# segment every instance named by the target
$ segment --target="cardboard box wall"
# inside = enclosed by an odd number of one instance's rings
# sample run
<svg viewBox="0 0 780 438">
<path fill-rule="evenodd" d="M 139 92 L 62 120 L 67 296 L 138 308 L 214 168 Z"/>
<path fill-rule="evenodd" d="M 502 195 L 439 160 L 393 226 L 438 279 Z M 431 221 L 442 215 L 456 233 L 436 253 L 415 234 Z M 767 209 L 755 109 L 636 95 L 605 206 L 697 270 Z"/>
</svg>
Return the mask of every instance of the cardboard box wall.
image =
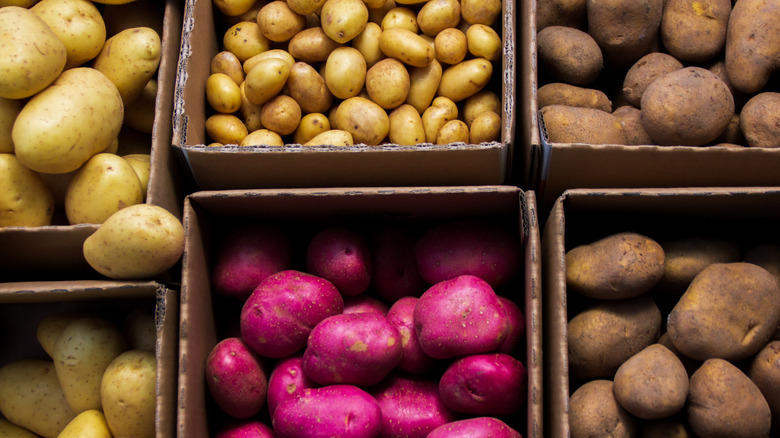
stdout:
<svg viewBox="0 0 780 438">
<path fill-rule="evenodd" d="M 178 157 L 171 150 L 173 96 L 180 45 L 183 7 L 178 0 L 167 0 L 158 3 L 163 13 L 161 59 L 157 74 L 158 86 L 152 134 L 146 134 L 124 127 L 120 138 L 137 144 L 132 147 L 141 150 L 145 148 L 151 151 L 151 166 L 146 203 L 162 206 L 181 219 L 182 202 L 186 189 Z M 58 212 L 51 226 L 39 227 L 18 227 L 0 228 L 0 281 L 28 281 L 94 279 L 102 278 L 87 264 L 82 254 L 83 241 L 99 227 L 94 224 L 69 225 L 62 209 L 58 206 Z"/>
<path fill-rule="evenodd" d="M 780 187 L 700 188 L 623 189 L 570 189 L 557 199 L 544 225 L 542 238 L 543 258 L 543 286 L 545 378 L 545 436 L 558 438 L 570 436 L 569 423 L 569 397 L 577 385 L 569 380 L 567 337 L 567 322 L 579 308 L 575 297 L 567 293 L 566 284 L 565 253 L 573 247 L 591 242 L 616 232 L 631 231 L 644 234 L 656 240 L 693 237 L 710 237 L 737 240 L 743 250 L 760 243 L 780 243 L 775 228 L 780 215 Z"/>
<path fill-rule="evenodd" d="M 503 55 L 501 61 L 494 62 L 493 78 L 489 85 L 502 99 L 502 125 L 500 141 L 480 144 L 469 144 L 401 146 L 397 145 L 338 147 L 325 146 L 305 147 L 300 145 L 272 146 L 233 146 L 209 147 L 204 122 L 211 113 L 205 98 L 205 84 L 210 71 L 210 60 L 221 50 L 223 35 L 227 28 L 210 0 L 188 0 L 185 5 L 181 55 L 176 88 L 173 128 L 173 143 L 198 190 L 277 188 L 383 186 L 472 185 L 504 184 L 510 181 L 513 159 L 516 97 L 515 82 L 515 2 L 504 0 L 502 17 Z"/>
<path fill-rule="evenodd" d="M 520 359 L 528 369 L 527 411 L 521 411 L 524 437 L 544 437 L 542 426 L 542 352 L 539 241 L 534 193 L 507 186 L 475 186 L 471 187 L 340 188 L 233 191 L 206 191 L 192 194 L 185 199 L 185 223 L 187 238 L 181 294 L 181 314 L 178 413 L 178 437 L 197 438 L 209 436 L 222 418 L 206 389 L 204 373 L 205 359 L 211 348 L 232 329 L 225 327 L 227 314 L 235 318 L 237 304 L 211 293 L 209 269 L 213 260 L 214 247 L 223 233 L 242 221 L 267 221 L 284 223 L 302 239 L 327 224 L 366 225 L 383 223 L 420 224 L 444 222 L 464 217 L 494 217 L 515 225 L 522 245 L 524 263 L 520 279 L 506 295 L 514 298 L 526 315 L 526 334 L 525 357 Z M 238 321 L 227 321 L 228 327 Z"/>
<path fill-rule="evenodd" d="M 0 332 L 4 333 L 0 353 L 0 367 L 16 360 L 29 359 L 51 360 L 40 345 L 36 337 L 37 324 L 46 316 L 69 311 L 88 311 L 107 317 L 116 323 L 120 329 L 123 319 L 134 309 L 149 310 L 155 314 L 157 329 L 157 341 L 155 354 L 157 363 L 156 438 L 169 438 L 175 435 L 176 395 L 178 355 L 178 315 L 179 309 L 178 292 L 155 282 L 123 282 L 88 280 L 80 281 L 0 283 Z"/>
</svg>

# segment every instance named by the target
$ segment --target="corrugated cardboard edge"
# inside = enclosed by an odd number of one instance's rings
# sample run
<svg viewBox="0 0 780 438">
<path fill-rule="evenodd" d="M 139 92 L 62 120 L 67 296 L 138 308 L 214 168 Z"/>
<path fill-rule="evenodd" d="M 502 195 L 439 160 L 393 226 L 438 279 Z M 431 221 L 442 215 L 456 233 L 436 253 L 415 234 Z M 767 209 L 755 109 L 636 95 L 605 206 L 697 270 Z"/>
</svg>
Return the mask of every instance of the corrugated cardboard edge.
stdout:
<svg viewBox="0 0 780 438">
<path fill-rule="evenodd" d="M 536 13 L 536 0 L 521 0 L 517 2 L 520 7 L 520 13 L 518 19 L 519 33 L 516 82 L 519 88 L 520 119 L 518 123 L 519 129 L 518 140 L 515 146 L 515 153 L 520 156 L 515 159 L 515 173 L 514 178 L 519 186 L 534 190 L 541 195 L 536 189 L 540 168 L 545 161 L 540 154 L 542 145 L 537 120 L 538 105 L 537 96 L 538 81 L 537 72 Z"/>
<path fill-rule="evenodd" d="M 543 329 L 541 244 L 536 202 L 535 191 L 526 191 L 521 197 L 523 208 L 523 220 L 527 225 L 525 248 L 525 303 L 527 340 L 526 351 L 526 362 L 528 373 L 528 390 L 527 411 L 528 425 L 525 437 L 540 438 L 544 436 L 544 376 Z"/>
</svg>

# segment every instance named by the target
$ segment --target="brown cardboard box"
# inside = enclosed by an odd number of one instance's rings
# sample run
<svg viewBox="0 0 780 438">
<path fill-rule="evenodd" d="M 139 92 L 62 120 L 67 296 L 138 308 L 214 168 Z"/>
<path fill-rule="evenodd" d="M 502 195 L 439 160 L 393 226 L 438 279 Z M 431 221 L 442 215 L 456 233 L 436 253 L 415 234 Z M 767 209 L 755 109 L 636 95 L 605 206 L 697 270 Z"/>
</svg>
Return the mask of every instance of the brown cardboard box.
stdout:
<svg viewBox="0 0 780 438">
<path fill-rule="evenodd" d="M 204 373 L 205 359 L 213 346 L 228 333 L 234 333 L 240 303 L 229 301 L 212 294 L 210 286 L 210 268 L 215 244 L 221 233 L 235 225 L 240 220 L 279 221 L 300 232 L 296 237 L 304 239 L 324 224 L 369 224 L 389 222 L 425 224 L 472 216 L 496 217 L 516 225 L 522 244 L 525 264 L 516 295 L 517 301 L 527 317 L 525 358 L 521 359 L 529 372 L 527 419 L 518 419 L 523 436 L 542 437 L 542 370 L 539 245 L 534 193 L 507 186 L 457 187 L 341 188 L 196 192 L 185 199 L 185 225 L 187 230 L 181 300 L 178 427 L 177 436 L 192 438 L 206 437 L 213 433 L 221 417 L 206 388 Z"/>
<path fill-rule="evenodd" d="M 567 338 L 567 322 L 578 308 L 578 297 L 567 293 L 565 275 L 564 254 L 572 248 L 619 231 L 638 232 L 657 240 L 685 237 L 712 237 L 737 240 L 744 250 L 758 243 L 777 243 L 777 233 L 772 231 L 780 215 L 780 187 L 747 187 L 739 188 L 717 187 L 712 188 L 604 189 L 570 189 L 557 199 L 544 226 L 542 239 L 543 259 L 545 358 L 545 429 L 549 437 L 569 437 L 569 396 L 577 384 L 569 380 Z"/>
<path fill-rule="evenodd" d="M 175 429 L 176 379 L 179 299 L 177 292 L 155 282 L 76 281 L 68 282 L 54 282 L 34 282 L 0 283 L 0 330 L 3 334 L 3 346 L 0 350 L 0 366 L 22 359 L 50 359 L 40 345 L 36 337 L 37 324 L 46 316 L 67 311 L 88 311 L 109 317 L 121 327 L 122 321 L 132 311 L 139 308 L 154 312 L 157 325 L 157 343 L 156 347 L 157 371 L 156 438 L 168 438 L 173 436 Z"/>
<path fill-rule="evenodd" d="M 515 119 L 515 3 L 510 1 L 503 2 L 503 54 L 501 62 L 494 63 L 493 78 L 490 85 L 503 99 L 501 141 L 479 144 L 469 144 L 400 146 L 396 145 L 340 147 L 303 147 L 299 145 L 273 146 L 235 146 L 209 147 L 204 125 L 210 110 L 205 98 L 205 86 L 213 56 L 221 50 L 223 33 L 228 29 L 218 18 L 211 1 L 193 1 L 186 4 L 181 54 L 174 112 L 173 142 L 199 190 L 322 187 L 456 185 L 504 184 L 509 181 L 513 158 Z"/>
<path fill-rule="evenodd" d="M 151 135 L 125 128 L 120 135 L 120 144 L 131 143 L 129 151 L 151 150 L 151 171 L 146 202 L 163 207 L 180 218 L 184 190 L 182 172 L 178 159 L 171 150 L 173 92 L 181 37 L 182 5 L 177 0 L 167 0 L 158 6 L 164 10 L 161 59 L 158 71 L 158 92 L 153 130 Z M 69 225 L 62 210 L 59 206 L 51 226 L 0 228 L 0 281 L 26 281 L 88 279 L 102 278 L 85 262 L 82 253 L 82 246 L 85 239 L 97 229 L 97 225 L 91 224 Z"/>
</svg>

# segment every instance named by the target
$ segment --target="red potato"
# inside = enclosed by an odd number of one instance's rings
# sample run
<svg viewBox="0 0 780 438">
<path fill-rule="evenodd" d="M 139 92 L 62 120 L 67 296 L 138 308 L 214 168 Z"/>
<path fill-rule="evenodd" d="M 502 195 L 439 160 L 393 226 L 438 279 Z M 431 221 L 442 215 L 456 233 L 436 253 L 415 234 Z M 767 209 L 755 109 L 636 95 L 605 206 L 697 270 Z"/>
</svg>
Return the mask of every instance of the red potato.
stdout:
<svg viewBox="0 0 780 438">
<path fill-rule="evenodd" d="M 358 295 L 366 291 L 371 281 L 371 260 L 368 245 L 360 234 L 348 228 L 334 226 L 319 231 L 311 240 L 307 248 L 306 259 L 307 272 L 324 278 L 332 282 L 344 296 L 351 296 Z"/>
<path fill-rule="evenodd" d="M 425 438 L 429 432 L 441 425 L 458 420 L 459 416 L 445 405 L 440 397 L 437 382 L 420 376 L 412 376 L 394 375 L 387 378 L 380 384 L 372 388 L 371 393 L 377 401 L 380 407 L 382 415 L 382 427 L 381 438 Z"/>
<path fill-rule="evenodd" d="M 268 425 L 258 420 L 251 419 L 249 420 L 232 422 L 221 427 L 216 433 L 215 438 L 277 438 L 272 428 Z"/>
<path fill-rule="evenodd" d="M 335 315 L 325 319 L 312 330 L 303 354 L 303 368 L 307 377 L 320 385 L 339 384 L 349 384 L 364 387 L 378 383 L 392 370 L 400 364 L 403 352 L 399 333 L 385 316 L 374 313 L 352 313 Z"/>
<path fill-rule="evenodd" d="M 414 309 L 413 318 L 416 333 L 422 350 L 428 355 L 436 359 L 446 359 L 461 356 L 489 352 L 497 349 L 502 345 L 509 333 L 509 326 L 506 313 L 492 287 L 484 279 L 471 275 L 462 275 L 453 279 L 437 283 L 423 293 Z"/>
<path fill-rule="evenodd" d="M 344 297 L 345 306 L 344 307 L 343 313 L 355 313 L 374 312 L 382 315 L 386 315 L 389 309 L 388 305 L 382 301 L 369 295 L 361 294 L 362 295 Z"/>
<path fill-rule="evenodd" d="M 272 370 L 268 379 L 267 402 L 268 410 L 271 417 L 272 417 L 278 405 L 285 399 L 296 396 L 305 389 L 313 388 L 317 386 L 311 379 L 307 378 L 303 371 L 302 365 L 303 361 L 302 356 L 294 356 L 288 358 L 282 359 L 276 364 Z"/>
<path fill-rule="evenodd" d="M 342 313 L 344 306 L 344 300 L 334 285 L 324 278 L 294 270 L 285 270 L 272 275 L 262 282 L 244 303 L 240 316 L 240 324 L 241 336 L 253 351 L 265 357 L 280 358 L 292 355 L 305 347 L 309 334 L 316 325 L 327 317 Z"/>
<path fill-rule="evenodd" d="M 525 325 L 526 323 L 523 311 L 516 302 L 506 297 L 499 296 L 499 300 L 503 306 L 506 313 L 510 328 L 509 333 L 503 344 L 499 347 L 499 351 L 503 353 L 510 354 L 514 353 L 522 344 L 525 334 Z"/>
<path fill-rule="evenodd" d="M 435 363 L 434 359 L 424 353 L 420 346 L 414 326 L 413 319 L 413 315 L 414 309 L 419 299 L 416 297 L 408 296 L 398 299 L 389 309 L 386 316 L 391 323 L 395 326 L 400 335 L 403 352 L 403 356 L 399 366 L 400 369 L 409 373 L 418 374 L 424 373 L 430 371 L 433 367 Z"/>
<path fill-rule="evenodd" d="M 456 421 L 437 427 L 426 438 L 448 438 L 457 437 L 480 438 L 523 438 L 520 433 L 499 419 L 491 417 L 475 417 Z"/>
<path fill-rule="evenodd" d="M 372 235 L 371 242 L 372 265 L 373 269 L 372 276 L 372 285 L 377 294 L 382 298 L 392 303 L 403 297 L 410 296 L 419 297 L 429 285 L 419 274 L 414 249 L 418 237 L 406 228 L 389 226 L 380 229 Z"/>
<path fill-rule="evenodd" d="M 507 229 L 489 220 L 461 220 L 436 226 L 425 232 L 417 242 L 415 251 L 418 270 L 423 279 L 432 284 L 451 279 L 461 275 L 474 275 L 486 281 L 494 288 L 500 287 L 517 274 L 520 266 L 520 250 L 518 238 Z"/>
<path fill-rule="evenodd" d="M 370 394 L 354 385 L 331 385 L 318 388 L 305 389 L 299 396 L 286 399 L 279 404 L 272 418 L 273 428 L 279 438 L 370 438 L 379 436 L 382 425 L 380 406 Z"/>
<path fill-rule="evenodd" d="M 207 386 L 212 397 L 216 403 L 222 410 L 233 418 L 242 419 L 248 418 L 258 414 L 265 405 L 268 384 L 266 375 L 260 358 L 252 352 L 240 338 L 226 338 L 216 344 L 212 349 L 207 357 L 205 371 Z"/>
<path fill-rule="evenodd" d="M 445 370 L 439 382 L 439 392 L 446 406 L 457 412 L 474 415 L 500 416 L 514 414 L 524 408 L 527 394 L 527 371 L 524 365 L 518 360 L 509 355 L 502 353 L 468 355 L 455 361 Z"/>
<path fill-rule="evenodd" d="M 232 231 L 218 244 L 212 276 L 212 281 L 215 292 L 223 295 L 235 297 L 243 301 L 250 295 L 260 282 L 270 275 L 290 267 L 292 258 L 292 247 L 288 237 L 281 228 L 268 224 L 254 224 L 240 227 Z"/>
</svg>

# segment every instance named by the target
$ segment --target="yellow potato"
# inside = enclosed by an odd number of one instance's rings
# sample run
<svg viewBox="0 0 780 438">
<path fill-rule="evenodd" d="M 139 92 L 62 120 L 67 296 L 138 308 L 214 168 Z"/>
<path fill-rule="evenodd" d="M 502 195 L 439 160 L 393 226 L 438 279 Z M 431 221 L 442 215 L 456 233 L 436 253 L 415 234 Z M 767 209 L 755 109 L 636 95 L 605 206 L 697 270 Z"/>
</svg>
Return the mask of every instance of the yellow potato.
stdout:
<svg viewBox="0 0 780 438">
<path fill-rule="evenodd" d="M 153 78 L 157 71 L 160 62 L 162 50 L 160 36 L 153 29 L 146 27 L 139 27 L 125 30 L 109 38 L 93 62 L 93 68 L 105 74 L 116 86 L 119 91 L 125 106 L 131 104 L 142 92 L 147 83 Z"/>
<path fill-rule="evenodd" d="M 256 2 L 256 0 L 213 0 L 213 3 L 222 14 L 232 17 L 241 15 L 249 11 Z"/>
<path fill-rule="evenodd" d="M 500 140 L 502 124 L 501 123 L 501 117 L 496 113 L 492 111 L 484 111 L 477 116 L 468 127 L 470 136 L 469 139 L 470 143 L 476 144 Z"/>
<path fill-rule="evenodd" d="M 490 26 L 494 25 L 497 21 L 502 12 L 502 0 L 461 0 L 461 13 L 464 20 L 471 25 L 476 24 L 482 24 Z"/>
<path fill-rule="evenodd" d="M 421 114 L 430 105 L 436 94 L 441 80 L 442 72 L 442 66 L 435 58 L 430 64 L 424 67 L 414 67 L 409 69 L 410 75 L 410 87 L 406 102 L 414 107 Z"/>
<path fill-rule="evenodd" d="M 89 313 L 81 311 L 63 311 L 48 315 L 39 321 L 36 330 L 36 338 L 38 342 L 47 354 L 52 358 L 54 354 L 54 345 L 65 327 L 71 322 L 75 320 L 89 315 Z"/>
<path fill-rule="evenodd" d="M 375 64 L 386 57 L 379 47 L 379 40 L 382 30 L 380 26 L 373 22 L 369 22 L 361 33 L 350 42 L 352 46 L 361 52 L 366 62 L 367 68 L 371 68 Z"/>
<path fill-rule="evenodd" d="M 331 124 L 336 129 L 347 131 L 352 135 L 355 144 L 378 145 L 384 140 L 389 131 L 389 117 L 384 109 L 370 100 L 363 97 L 356 96 L 346 99 L 337 106 Z"/>
<path fill-rule="evenodd" d="M 368 6 L 369 14 L 369 21 L 381 25 L 381 23 L 387 13 L 388 12 L 397 6 L 395 0 L 386 0 L 382 7 L 374 7 Z"/>
<path fill-rule="evenodd" d="M 249 101 L 245 92 L 245 83 L 241 83 L 240 87 L 242 100 L 241 107 L 238 112 L 239 116 L 239 121 L 243 122 L 244 128 L 247 132 L 251 132 L 263 128 L 262 123 L 260 120 L 260 112 L 262 108 L 262 105 L 255 104 Z"/>
<path fill-rule="evenodd" d="M 480 24 L 476 24 L 469 26 L 466 32 L 469 53 L 478 58 L 484 58 L 491 61 L 495 61 L 500 58 L 502 51 L 502 45 L 501 37 L 495 30 L 488 26 Z"/>
<path fill-rule="evenodd" d="M 430 0 L 422 6 L 417 15 L 417 21 L 421 31 L 427 36 L 434 37 L 441 31 L 448 28 L 453 28 L 457 26 L 461 19 L 461 8 L 459 0 Z"/>
<path fill-rule="evenodd" d="M 460 142 L 465 143 L 469 143 L 469 129 L 463 121 L 457 119 L 455 120 L 451 120 L 446 122 L 439 131 L 435 143 L 438 144 L 447 144 Z"/>
<path fill-rule="evenodd" d="M 407 97 L 410 86 L 410 76 L 404 64 L 397 60 L 392 58 L 387 58 L 378 62 L 366 72 L 365 84 L 366 90 L 371 99 L 385 109 L 392 109 L 397 107 L 404 103 Z"/>
<path fill-rule="evenodd" d="M 277 132 L 262 128 L 250 133 L 241 140 L 240 146 L 253 146 L 260 145 L 279 146 L 283 146 L 284 142 L 281 136 Z"/>
<path fill-rule="evenodd" d="M 386 56 L 397 59 L 402 62 L 411 66 L 422 67 L 429 65 L 435 57 L 434 46 L 421 36 L 407 29 L 401 28 L 391 28 L 389 29 L 384 29 L 379 40 L 381 50 Z"/>
<path fill-rule="evenodd" d="M 389 132 L 389 139 L 392 143 L 402 145 L 412 145 L 424 143 L 426 139 L 421 116 L 413 106 L 409 104 L 403 104 L 393 110 L 389 115 L 389 121 L 390 125 Z"/>
<path fill-rule="evenodd" d="M 244 73 L 248 73 L 259 61 L 269 58 L 277 58 L 283 60 L 291 67 L 296 62 L 294 57 L 287 51 L 283 49 L 270 49 L 268 50 L 253 56 L 245 61 L 243 64 L 243 69 Z"/>
<path fill-rule="evenodd" d="M 122 326 L 122 333 L 127 343 L 128 349 L 134 349 L 145 350 L 155 352 L 157 340 L 157 330 L 155 316 L 153 311 L 145 307 L 139 307 L 128 314 L 124 320 Z"/>
<path fill-rule="evenodd" d="M 456 28 L 449 28 L 443 30 L 437 34 L 434 40 L 434 47 L 436 59 L 447 64 L 456 64 L 462 61 L 465 57 L 468 51 L 468 41 L 466 35 L 460 30 Z"/>
<path fill-rule="evenodd" d="M 321 133 L 330 130 L 330 122 L 324 113 L 310 113 L 303 116 L 297 128 L 293 134 L 293 142 L 300 144 L 304 144 Z"/>
<path fill-rule="evenodd" d="M 45 88 L 55 80 L 63 70 L 67 59 L 67 52 L 64 44 L 42 19 L 30 10 L 16 6 L 7 6 L 0 9 L 0 98 L 19 99 L 32 96 Z"/>
<path fill-rule="evenodd" d="M 275 42 L 284 42 L 288 41 L 297 33 L 305 28 L 306 21 L 304 16 L 293 11 L 288 5 L 287 0 L 275 0 L 268 3 L 259 10 L 257 16 L 257 24 L 261 34 L 269 40 Z"/>
<path fill-rule="evenodd" d="M 358 95 L 361 91 L 365 83 L 367 69 L 365 60 L 362 55 L 357 49 L 348 46 L 344 46 L 336 49 L 330 54 L 325 64 L 324 71 L 324 79 L 329 89 L 334 96 L 340 99 L 347 99 Z"/>
<path fill-rule="evenodd" d="M 294 36 L 288 43 L 288 52 L 296 59 L 302 61 L 311 63 L 325 61 L 332 51 L 341 45 L 328 37 L 320 25 L 302 30 Z"/>
<path fill-rule="evenodd" d="M 215 55 L 212 59 L 210 66 L 210 74 L 223 73 L 229 76 L 235 83 L 240 85 L 244 81 L 245 73 L 242 64 L 238 59 L 234 53 L 224 50 Z"/>
<path fill-rule="evenodd" d="M 227 75 L 223 73 L 210 74 L 207 79 L 206 84 L 206 98 L 211 108 L 218 113 L 232 114 L 240 109 L 242 96 L 239 86 Z"/>
<path fill-rule="evenodd" d="M 8 99 L 0 97 L 0 153 L 13 153 L 14 149 L 12 137 L 12 128 L 15 120 L 24 105 L 24 101 L 15 99 Z"/>
<path fill-rule="evenodd" d="M 207 118 L 205 126 L 207 135 L 213 140 L 219 143 L 226 144 L 239 144 L 244 137 L 248 134 L 248 130 L 246 126 L 238 117 L 230 114 L 215 114 Z"/>
<path fill-rule="evenodd" d="M 322 27 L 327 36 L 339 43 L 345 43 L 351 40 L 363 31 L 368 20 L 368 8 L 362 0 L 326 0 L 322 7 L 320 16 Z"/>
<path fill-rule="evenodd" d="M 305 146 L 315 146 L 319 145 L 338 146 L 349 146 L 353 145 L 353 137 L 349 132 L 342 130 L 327 130 L 313 137 L 307 142 L 302 145 Z"/>
<path fill-rule="evenodd" d="M 4 419 L 0 418 L 0 437 L 7 438 L 37 438 L 39 436 L 22 427 L 16 425 Z"/>
<path fill-rule="evenodd" d="M 271 41 L 262 34 L 256 22 L 248 21 L 241 21 L 230 27 L 223 35 L 223 48 L 236 56 L 241 63 L 255 55 L 256 55 L 271 48 Z"/>
<path fill-rule="evenodd" d="M 25 359 L 11 362 L 0 367 L 0 411 L 5 419 L 38 435 L 47 438 L 55 438 L 59 433 L 76 415 L 67 403 L 52 362 L 48 360 Z"/>
<path fill-rule="evenodd" d="M 449 67 L 442 73 L 442 77 L 437 91 L 438 95 L 447 97 L 451 99 L 455 102 L 459 102 L 475 94 L 483 89 L 489 81 L 492 75 L 493 70 L 492 63 L 488 60 L 484 58 L 474 58 Z"/>
<path fill-rule="evenodd" d="M 301 109 L 297 102 L 292 97 L 282 94 L 273 98 L 263 105 L 260 115 L 262 124 L 269 130 L 276 132 L 282 136 L 292 134 L 297 127 L 302 116 Z"/>
<path fill-rule="evenodd" d="M 296 100 L 304 114 L 309 113 L 324 113 L 331 107 L 333 100 L 333 95 L 329 89 L 324 79 L 315 68 L 305 62 L 297 62 L 291 68 L 287 83 L 287 88 L 291 97 Z"/>
<path fill-rule="evenodd" d="M 54 210 L 54 198 L 46 185 L 38 174 L 21 164 L 14 154 L 1 153 L 0 158 L 0 203 L 0 227 L 19 226 L 33 227 L 50 225 Z"/>
<path fill-rule="evenodd" d="M 65 66 L 66 69 L 82 65 L 96 57 L 100 52 L 106 40 L 106 25 L 100 12 L 93 2 L 86 0 L 41 0 L 29 9 L 47 23 L 51 29 L 64 44 L 66 49 L 67 59 Z"/>
<path fill-rule="evenodd" d="M 290 9 L 299 14 L 302 15 L 314 14 L 316 12 L 321 8 L 325 1 L 326 0 L 288 0 L 287 2 Z"/>
<path fill-rule="evenodd" d="M 272 57 L 258 61 L 250 71 L 248 72 L 244 82 L 245 86 L 244 91 L 248 100 L 253 103 L 259 105 L 263 104 L 281 92 L 285 85 L 289 76 L 291 66 L 284 59 Z"/>
<path fill-rule="evenodd" d="M 151 438 L 155 436 L 156 390 L 157 376 L 157 367 L 155 355 L 151 352 L 139 350 L 130 350 L 119 355 L 107 368 L 101 381 L 101 397 L 103 401 L 103 410 L 105 417 L 113 436 L 118 437 Z"/>
<path fill-rule="evenodd" d="M 184 230 L 180 221 L 164 208 L 150 204 L 137 204 L 120 210 L 109 218 L 91 235 L 84 240 L 83 251 L 85 259 L 95 270 L 109 278 L 126 280 L 148 278 L 161 274 L 172 267 L 181 257 L 184 245 Z"/>
<path fill-rule="evenodd" d="M 426 142 L 433 143 L 437 141 L 438 134 L 444 124 L 458 117 L 458 109 L 455 103 L 451 99 L 440 96 L 435 98 L 430 107 L 425 109 L 421 116 L 425 134 Z"/>
<path fill-rule="evenodd" d="M 417 21 L 417 15 L 415 11 L 409 7 L 397 6 L 387 11 L 381 22 L 381 29 L 384 30 L 392 28 L 404 28 L 409 30 L 414 33 L 419 33 L 419 25 Z"/>
<path fill-rule="evenodd" d="M 112 438 L 111 432 L 108 427 L 105 417 L 101 411 L 96 409 L 91 409 L 79 413 L 61 432 L 57 438 Z"/>
<path fill-rule="evenodd" d="M 66 399 L 73 410 L 76 414 L 92 409 L 101 409 L 100 388 L 100 382 L 103 374 L 111 361 L 126 349 L 126 343 L 120 330 L 112 321 L 104 317 L 95 315 L 75 319 L 66 325 L 55 342 L 52 359 L 56 373 Z"/>
<path fill-rule="evenodd" d="M 148 184 L 151 172 L 151 154 L 128 154 L 122 156 L 130 165 L 137 175 L 141 184 L 144 199 L 146 199 Z"/>
<path fill-rule="evenodd" d="M 463 121 L 470 127 L 474 119 L 483 112 L 490 111 L 500 114 L 502 113 L 501 98 L 494 91 L 485 89 L 475 94 L 464 100 L 462 107 Z"/>
<path fill-rule="evenodd" d="M 142 185 L 138 176 L 132 166 L 120 156 L 108 153 L 100 153 L 89 159 L 76 173 L 67 188 L 65 200 L 65 211 L 70 224 L 78 224 L 85 223 L 100 224 L 117 211 L 129 206 L 141 203 L 144 197 Z"/>
</svg>

